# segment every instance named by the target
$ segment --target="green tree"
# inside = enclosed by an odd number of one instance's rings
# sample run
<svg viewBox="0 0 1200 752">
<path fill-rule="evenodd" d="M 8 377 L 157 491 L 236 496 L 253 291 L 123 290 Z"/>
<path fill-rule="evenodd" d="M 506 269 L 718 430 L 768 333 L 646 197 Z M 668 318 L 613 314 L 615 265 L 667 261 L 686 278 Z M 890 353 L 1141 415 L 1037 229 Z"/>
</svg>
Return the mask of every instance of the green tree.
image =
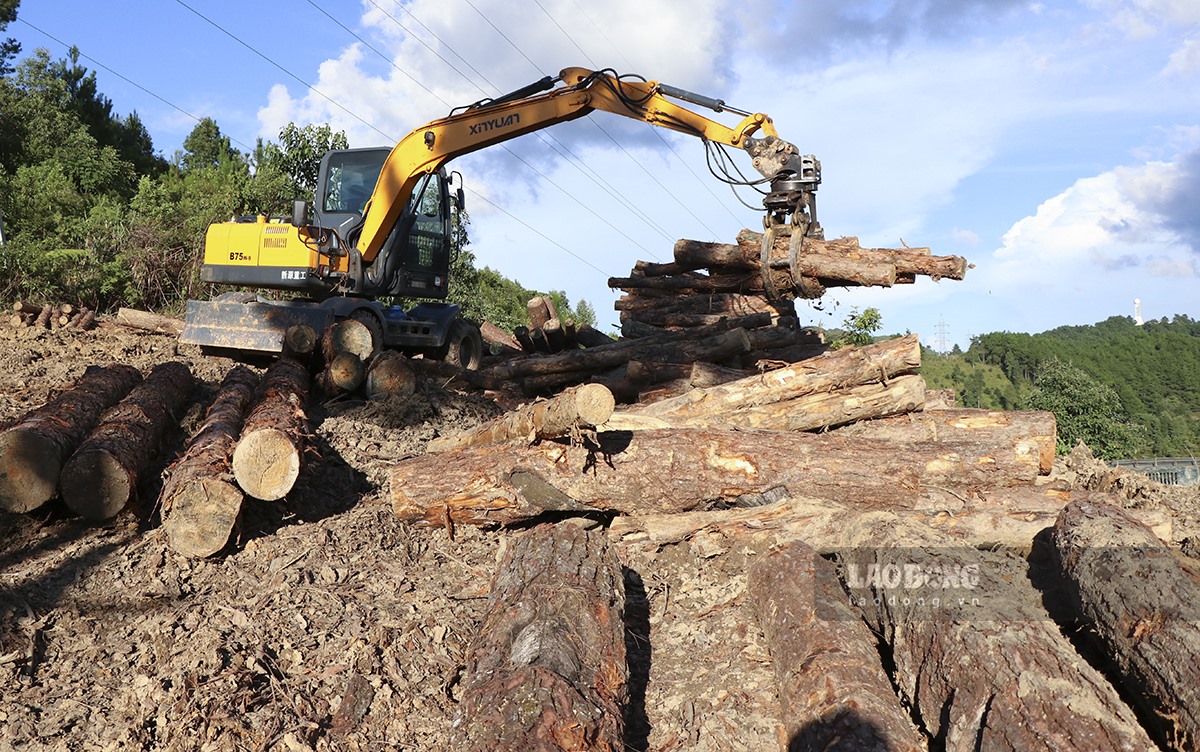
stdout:
<svg viewBox="0 0 1200 752">
<path fill-rule="evenodd" d="M 859 312 L 857 308 L 852 308 L 850 313 L 843 322 L 844 329 L 834 333 L 834 337 L 830 343 L 831 349 L 838 349 L 850 345 L 859 346 L 870 344 L 873 340 L 873 335 L 882 327 L 882 317 L 878 310 L 871 306 Z"/>
<path fill-rule="evenodd" d="M 13 72 L 13 67 L 8 63 L 20 53 L 21 46 L 14 38 L 0 39 L 0 78 Z M 16 20 L 20 0 L 0 0 L 0 33 L 6 30 L 8 24 Z"/>
<path fill-rule="evenodd" d="M 183 142 L 182 166 L 186 172 L 203 168 L 215 168 L 227 163 L 241 161 L 241 155 L 232 148 L 230 139 L 222 134 L 215 120 L 206 117 L 200 120 Z"/>
<path fill-rule="evenodd" d="M 299 128 L 294 122 L 285 126 L 279 133 L 279 143 L 267 143 L 262 150 L 262 164 L 270 164 L 282 171 L 291 181 L 291 197 L 311 197 L 315 191 L 320 162 L 326 152 L 336 149 L 345 149 L 349 147 L 347 137 L 343 131 L 334 132 L 328 124 L 309 124 Z"/>
<path fill-rule="evenodd" d="M 1053 357 L 1041 365 L 1027 404 L 1028 409 L 1053 411 L 1057 424 L 1057 452 L 1064 455 L 1081 441 L 1087 444 L 1096 456 L 1106 459 L 1135 457 L 1145 446 L 1142 428 L 1130 422 L 1115 391 L 1080 369 Z"/>
</svg>

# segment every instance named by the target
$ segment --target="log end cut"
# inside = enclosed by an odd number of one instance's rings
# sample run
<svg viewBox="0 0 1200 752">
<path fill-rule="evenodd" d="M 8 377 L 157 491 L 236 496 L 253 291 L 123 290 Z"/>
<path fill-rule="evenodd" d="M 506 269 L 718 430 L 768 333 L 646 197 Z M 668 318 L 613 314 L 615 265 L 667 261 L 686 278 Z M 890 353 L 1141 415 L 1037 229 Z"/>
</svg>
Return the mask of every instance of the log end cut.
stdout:
<svg viewBox="0 0 1200 752">
<path fill-rule="evenodd" d="M 300 453 L 286 433 L 276 429 L 260 429 L 242 437 L 237 446 L 233 456 L 233 471 L 238 484 L 248 495 L 261 500 L 272 501 L 282 498 L 292 487 L 299 474 L 300 466 Z"/>
<path fill-rule="evenodd" d="M 200 558 L 210 556 L 223 549 L 228 541 L 238 517 L 244 497 L 240 489 L 222 478 L 204 478 L 181 489 L 172 499 L 172 508 L 164 518 L 163 525 L 171 549 L 186 556 Z"/>
<path fill-rule="evenodd" d="M 57 489 L 62 460 L 58 446 L 52 441 L 41 434 L 20 429 L 14 429 L 0 435 L 0 510 L 22 513 L 35 510 L 51 498 Z"/>
<path fill-rule="evenodd" d="M 122 510 L 132 495 L 134 482 L 129 473 L 114 455 L 104 449 L 78 451 L 64 466 L 60 483 L 63 499 L 70 509 L 85 518 L 98 521 L 109 520 Z"/>
</svg>

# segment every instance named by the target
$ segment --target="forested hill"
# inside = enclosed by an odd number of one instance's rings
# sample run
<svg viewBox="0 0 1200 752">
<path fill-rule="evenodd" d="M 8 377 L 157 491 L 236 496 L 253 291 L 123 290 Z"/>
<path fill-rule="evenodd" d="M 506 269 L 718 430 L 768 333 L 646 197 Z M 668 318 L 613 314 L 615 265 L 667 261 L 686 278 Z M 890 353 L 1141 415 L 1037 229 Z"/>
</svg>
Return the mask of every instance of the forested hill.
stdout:
<svg viewBox="0 0 1200 752">
<path fill-rule="evenodd" d="M 1082 428 L 1102 434 L 1081 437 L 1106 458 L 1142 456 L 1191 456 L 1200 454 L 1200 322 L 1183 315 L 1137 324 L 1130 317 L 1113 317 L 1094 325 L 1062 327 L 1039 334 L 991 333 L 974 338 L 968 351 L 941 355 L 927 351 L 923 371 L 931 388 L 955 388 L 960 405 L 1004 409 L 1056 407 L 1061 430 L 1067 428 L 1066 447 L 1075 443 L 1070 431 Z"/>
</svg>

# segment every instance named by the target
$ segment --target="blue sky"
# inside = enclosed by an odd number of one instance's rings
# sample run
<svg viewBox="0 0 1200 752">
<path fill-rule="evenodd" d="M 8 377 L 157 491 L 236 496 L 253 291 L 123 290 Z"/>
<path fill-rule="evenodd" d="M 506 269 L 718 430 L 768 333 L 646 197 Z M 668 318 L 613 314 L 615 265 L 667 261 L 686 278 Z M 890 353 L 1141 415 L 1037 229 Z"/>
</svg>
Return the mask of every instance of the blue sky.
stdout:
<svg viewBox="0 0 1200 752">
<path fill-rule="evenodd" d="M 865 246 L 931 246 L 935 254 L 962 254 L 975 266 L 964 281 L 930 281 L 890 289 L 830 290 L 819 308 L 801 305 L 804 322 L 836 327 L 853 308 L 878 307 L 887 332 L 916 331 L 926 344 L 968 344 L 971 336 L 993 331 L 1032 332 L 1133 314 L 1136 298 L 1146 319 L 1183 314 L 1200 319 L 1200 3 L 1193 0 L 1087 0 L 1037 3 L 1012 0 L 822 0 L 815 2 L 742 1 L 735 15 L 720 0 L 538 0 L 520 4 L 504 0 L 335 0 L 34 2 L 25 0 L 8 32 L 29 52 L 44 46 L 57 58 L 76 43 L 119 113 L 138 112 L 164 156 L 178 149 L 198 117 L 212 117 L 243 151 L 289 122 L 330 122 L 358 146 L 388 144 L 452 107 L 508 91 L 568 66 L 609 67 L 722 98 L 738 108 L 771 114 L 782 136 L 823 160 L 820 215 L 828 236 L 857 235 Z M 669 260 L 676 238 L 732 242 L 741 227 L 758 228 L 761 219 L 708 174 L 699 142 L 609 115 L 597 114 L 451 163 L 465 175 L 476 259 L 535 289 L 558 289 L 594 304 L 603 327 L 617 324 L 607 277 L 626 276 L 636 260 Z"/>
</svg>

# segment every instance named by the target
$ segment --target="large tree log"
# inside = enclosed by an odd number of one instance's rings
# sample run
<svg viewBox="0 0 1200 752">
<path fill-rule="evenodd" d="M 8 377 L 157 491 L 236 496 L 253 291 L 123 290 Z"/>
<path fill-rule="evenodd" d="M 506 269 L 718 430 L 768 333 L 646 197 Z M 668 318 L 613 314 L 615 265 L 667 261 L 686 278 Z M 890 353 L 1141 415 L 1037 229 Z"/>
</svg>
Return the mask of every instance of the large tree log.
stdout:
<svg viewBox="0 0 1200 752">
<path fill-rule="evenodd" d="M 567 390 L 552 398 L 535 402 L 517 409 L 464 433 L 434 439 L 427 446 L 427 452 L 446 452 L 473 446 L 501 443 L 519 438 L 528 441 L 569 436 L 585 429 L 592 429 L 608 420 L 615 407 L 614 397 L 607 387 L 599 384 L 586 384 Z"/>
<path fill-rule="evenodd" d="M 775 493 L 763 494 L 763 505 L 724 510 L 617 517 L 609 526 L 610 537 L 620 545 L 653 551 L 691 539 L 704 539 L 711 548 L 756 542 L 763 545 L 784 546 L 800 540 L 825 555 L 842 547 L 840 534 L 863 513 L 863 508 L 894 507 L 894 491 L 884 490 L 877 500 L 855 506 L 801 495 L 774 501 Z M 891 509 L 887 514 L 899 524 L 934 530 L 954 545 L 985 550 L 1006 549 L 1019 552 L 1030 552 L 1038 536 L 1051 529 L 1068 502 L 1107 497 L 1096 494 L 1021 486 L 985 489 L 963 493 L 928 487 L 910 501 L 917 509 Z M 1174 533 L 1170 514 L 1157 510 L 1134 510 L 1129 513 L 1166 540 Z"/>
<path fill-rule="evenodd" d="M 577 327 L 576 336 L 576 341 L 581 347 L 588 348 L 610 345 L 616 342 L 613 338 L 587 324 L 581 324 Z"/>
<path fill-rule="evenodd" d="M 207 557 L 219 551 L 227 544 L 242 507 L 243 495 L 232 474 L 231 459 L 243 421 L 259 382 L 259 375 L 244 366 L 236 366 L 227 373 L 199 429 L 189 441 L 183 455 L 169 470 L 160 496 L 162 521 L 168 544 L 173 550 L 186 556 Z"/>
<path fill-rule="evenodd" d="M 321 350 L 326 363 L 331 363 L 339 353 L 348 352 L 357 356 L 362 363 L 368 362 L 375 352 L 374 336 L 367 325 L 355 319 L 343 319 L 326 328 L 321 337 Z"/>
<path fill-rule="evenodd" d="M 164 433 L 176 421 L 188 402 L 194 382 L 190 369 L 182 362 L 167 362 L 154 367 L 143 382 L 135 388 L 119 403 L 105 413 L 101 421 L 63 467 L 60 483 L 63 500 L 75 512 L 88 519 L 97 520 L 110 519 L 123 509 L 137 490 L 139 479 L 157 456 Z M 138 510 L 144 516 L 149 516 L 149 509 Z"/>
<path fill-rule="evenodd" d="M 396 515 L 403 520 L 441 526 L 446 520 L 481 525 L 514 523 L 550 511 L 603 511 L 630 514 L 689 511 L 769 493 L 781 496 L 803 494 L 866 507 L 909 503 L 927 488 L 961 489 L 1029 484 L 1036 475 L 1036 466 L 1024 459 L 984 452 L 977 446 L 903 444 L 876 440 L 840 438 L 833 434 L 796 434 L 773 431 L 668 429 L 599 433 L 599 447 L 565 445 L 551 441 L 528 447 L 512 444 L 470 448 L 452 453 L 420 456 L 395 465 L 392 474 L 392 496 Z"/>
<path fill-rule="evenodd" d="M 372 399 L 405 398 L 414 394 L 417 386 L 417 376 L 410 360 L 400 352 L 393 350 L 386 350 L 381 352 L 372 360 L 367 369 L 365 384 L 367 396 Z"/>
<path fill-rule="evenodd" d="M 289 358 L 280 358 L 266 371 L 250 412 L 246 418 L 241 435 L 233 455 L 232 467 L 239 486 L 248 494 L 258 499 L 270 501 L 280 499 L 290 491 L 299 475 L 309 436 L 308 418 L 304 408 L 309 388 L 309 373 L 303 365 Z"/>
<path fill-rule="evenodd" d="M 121 307 L 118 311 L 115 320 L 117 324 L 131 328 L 165 334 L 179 335 L 183 332 L 184 322 L 179 319 L 139 310 Z"/>
<path fill-rule="evenodd" d="M 485 344 L 499 348 L 502 354 L 518 354 L 522 349 L 522 345 L 516 336 L 505 331 L 491 322 L 484 319 L 480 324 L 481 336 Z"/>
<path fill-rule="evenodd" d="M 591 750 L 617 752 L 625 749 L 623 710 L 628 698 L 628 670 L 625 654 L 623 577 L 621 567 L 602 532 L 588 532 L 573 524 L 538 526 L 519 537 L 505 555 L 492 581 L 487 612 L 469 650 L 461 701 L 453 727 L 452 749 L 469 751 L 502 750 L 538 752 Z"/>
<path fill-rule="evenodd" d="M 37 508 L 53 497 L 58 486 L 62 465 L 96 424 L 104 411 L 124 398 L 142 379 L 140 372 L 129 365 L 114 365 L 106 367 L 89 366 L 81 377 L 70 387 L 54 396 L 43 405 L 29 412 L 10 428 L 0 435 L 0 509 L 15 512 L 28 512 Z"/>
<path fill-rule="evenodd" d="M 812 254 L 833 256 L 862 262 L 881 261 L 893 264 L 898 274 L 929 276 L 934 279 L 947 278 L 961 280 L 969 267 L 965 259 L 957 256 L 931 256 L 928 248 L 877 249 L 860 247 L 857 237 L 846 237 L 829 240 L 805 237 L 800 257 Z M 709 248 L 691 241 L 693 245 L 684 247 L 683 254 L 694 262 L 704 258 L 710 260 L 705 265 L 752 269 L 760 269 L 762 234 L 744 229 L 738 236 L 738 245 L 710 244 Z M 771 267 L 787 267 L 790 263 L 790 238 L 782 237 L 777 239 L 770 253 Z M 681 247 L 677 244 L 677 255 Z"/>
<path fill-rule="evenodd" d="M 680 397 L 630 409 L 634 413 L 670 419 L 687 419 L 733 413 L 752 408 L 855 385 L 875 383 L 917 370 L 920 365 L 920 345 L 915 334 L 866 346 L 844 348 L 776 370 L 705 389 L 698 389 Z"/>
<path fill-rule="evenodd" d="M 354 352 L 344 351 L 339 352 L 326 362 L 324 367 L 317 377 L 317 385 L 324 394 L 331 397 L 353 392 L 363 385 L 366 374 L 366 369 L 362 360 Z"/>
<path fill-rule="evenodd" d="M 890 651 L 895 665 L 895 684 L 931 736 L 941 741 L 947 751 L 991 749 L 1014 750 L 1151 750 L 1154 744 L 1110 683 L 1080 657 L 1042 607 L 1041 596 L 1029 582 L 1027 561 L 1011 554 L 962 548 L 935 532 L 865 515 L 846 526 L 840 538 L 848 545 L 836 558 L 850 599 Z"/>
<path fill-rule="evenodd" d="M 856 752 L 924 752 L 929 748 L 901 704 L 882 665 L 874 637 L 846 600 L 831 563 L 821 558 L 812 548 L 799 541 L 758 559 L 750 571 L 746 594 L 769 646 L 778 686 L 783 721 L 789 749 Z"/>
<path fill-rule="evenodd" d="M 1086 623 L 1082 633 L 1093 636 L 1111 661 L 1127 693 L 1141 706 L 1152 732 L 1167 748 L 1194 751 L 1200 744 L 1200 666 L 1194 658 L 1200 654 L 1200 564 L 1177 555 L 1126 510 L 1092 500 L 1073 503 L 1064 509 L 1054 529 L 1053 539 L 1070 598 Z"/>
<path fill-rule="evenodd" d="M 1003 444 L 1011 445 L 1014 452 L 1025 452 L 1037 458 L 1040 474 L 1047 475 L 1052 470 L 1055 454 L 1057 437 L 1055 415 L 1047 411 L 997 411 L 965 408 L 955 409 L 928 410 L 895 417 L 861 422 L 838 429 L 847 435 L 911 442 L 980 441 L 996 446 Z"/>
</svg>

